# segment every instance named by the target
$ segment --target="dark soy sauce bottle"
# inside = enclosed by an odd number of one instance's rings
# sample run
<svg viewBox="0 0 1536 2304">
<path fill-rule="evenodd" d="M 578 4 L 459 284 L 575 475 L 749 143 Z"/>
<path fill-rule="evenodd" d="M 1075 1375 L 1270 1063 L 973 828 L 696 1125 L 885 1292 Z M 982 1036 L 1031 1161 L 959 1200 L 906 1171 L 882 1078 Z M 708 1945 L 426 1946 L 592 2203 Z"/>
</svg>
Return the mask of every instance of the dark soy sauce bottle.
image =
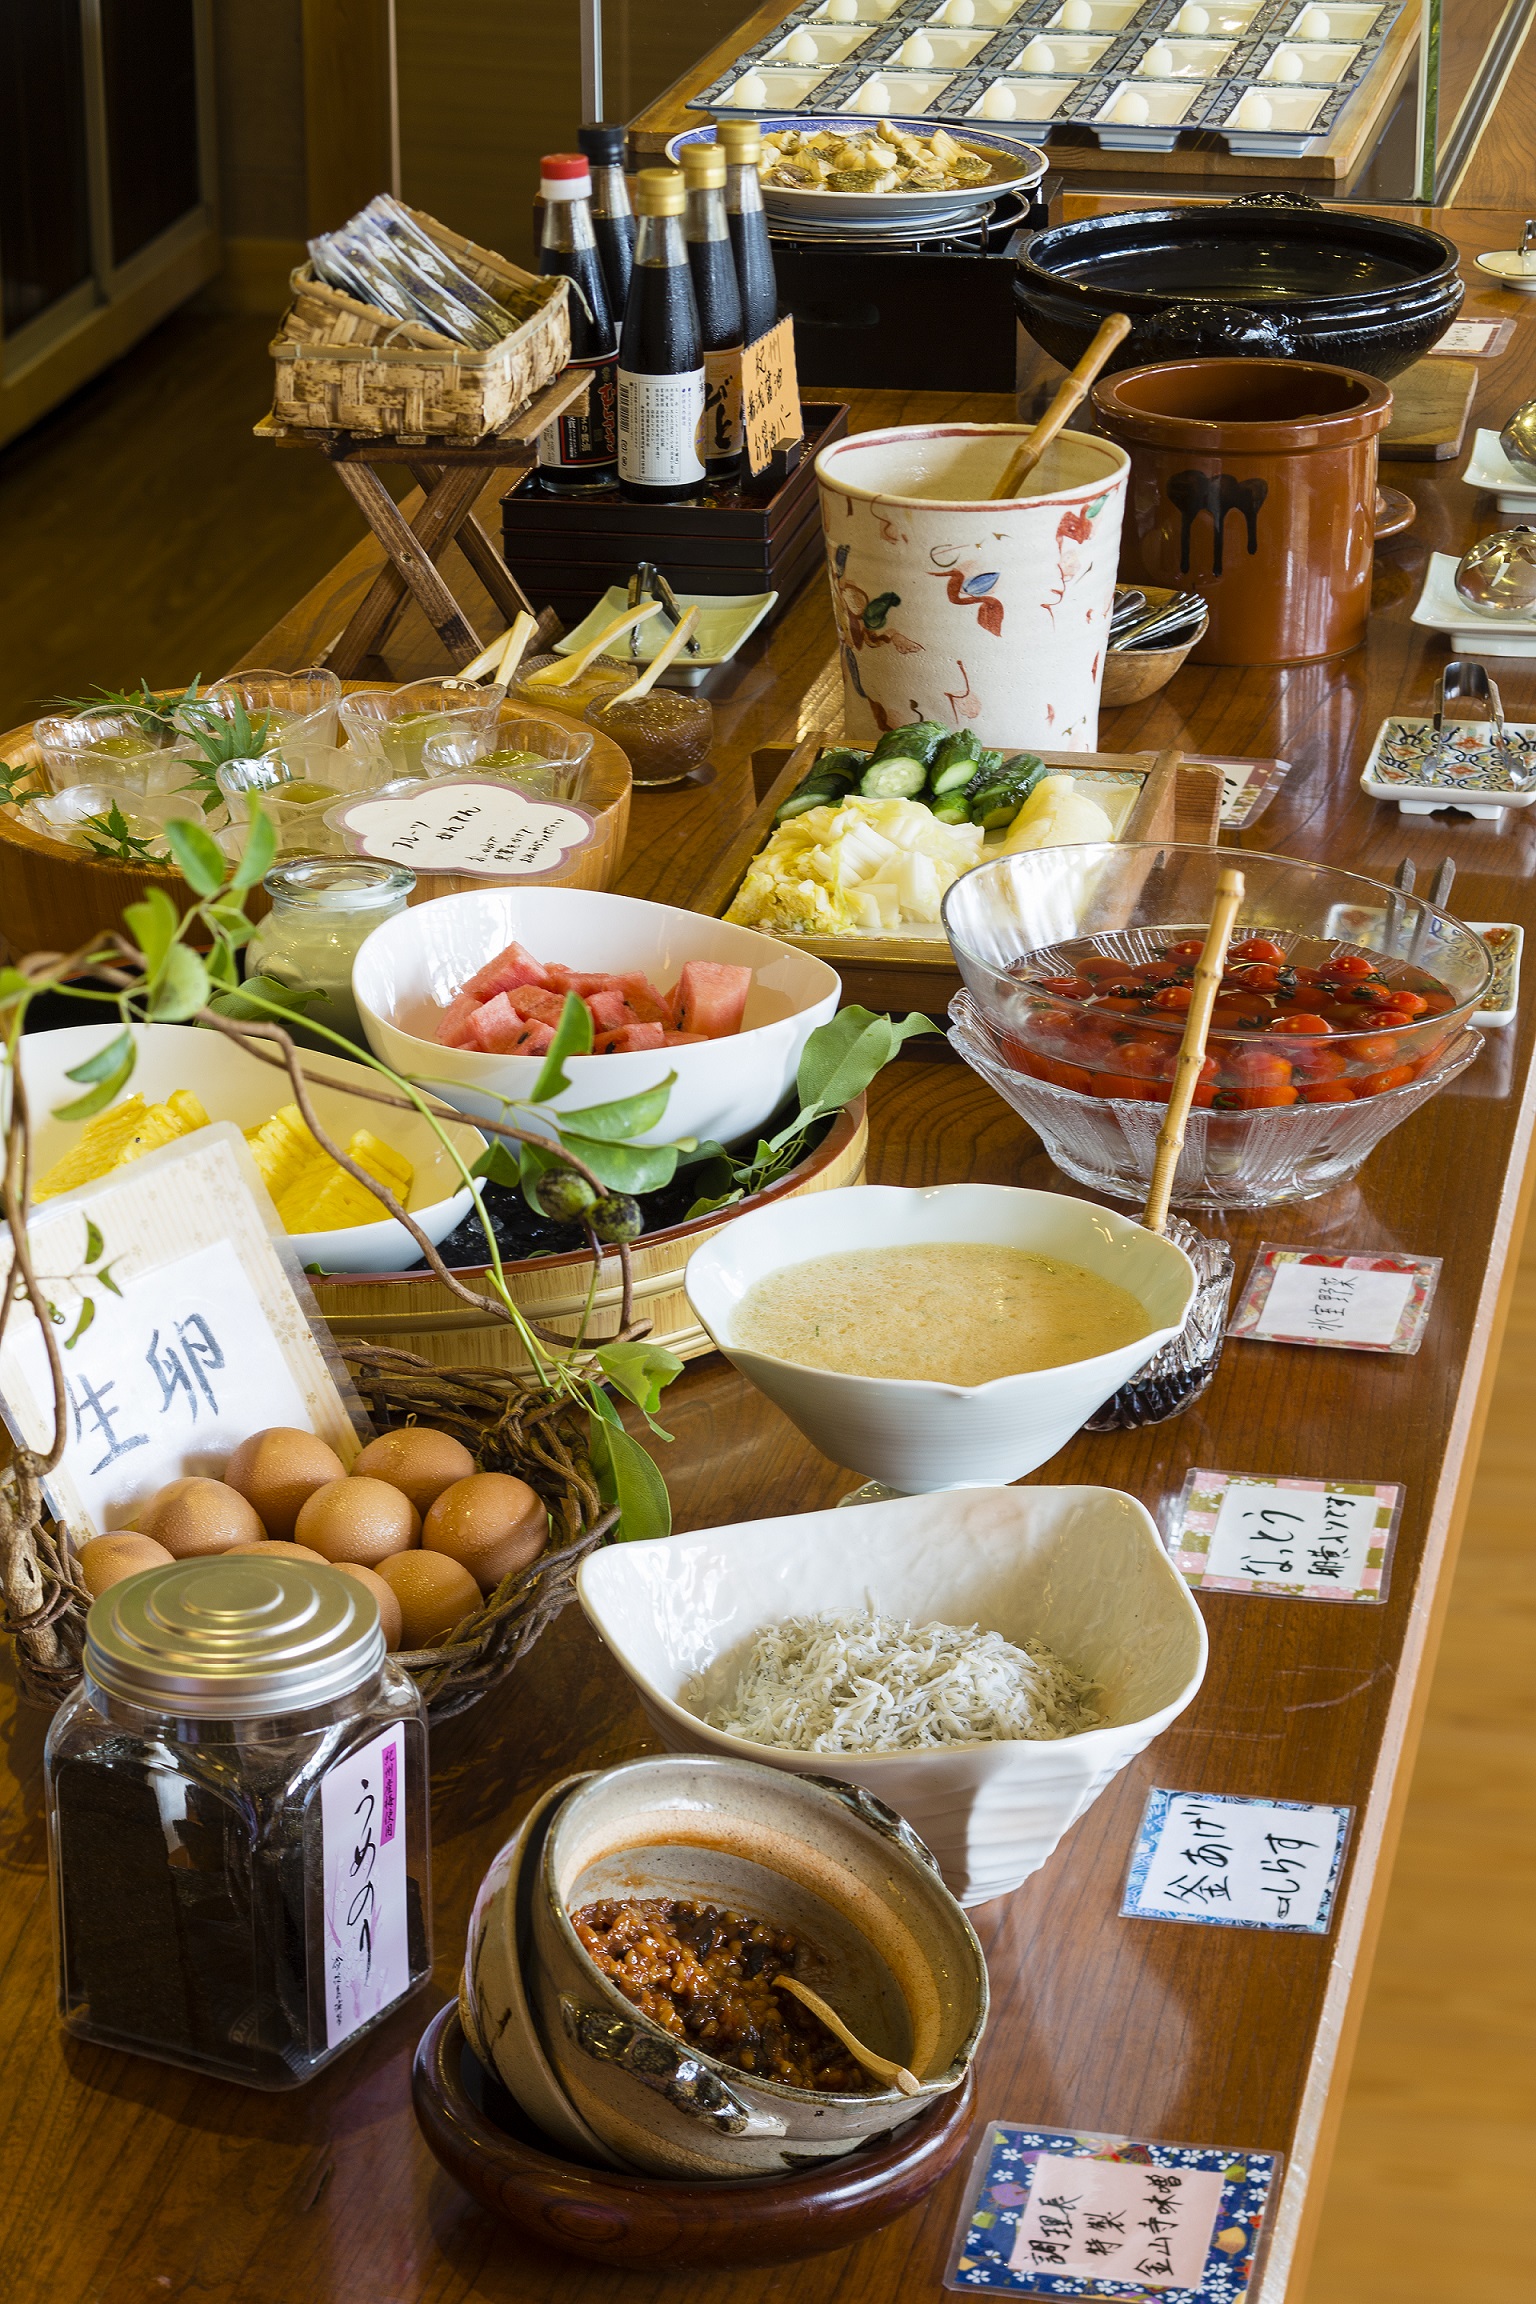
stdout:
<svg viewBox="0 0 1536 2304">
<path fill-rule="evenodd" d="M 751 343 L 773 327 L 779 317 L 777 284 L 758 172 L 762 137 L 756 121 L 732 120 L 718 123 L 715 135 L 727 161 L 726 206 L 741 298 L 744 342 Z"/>
<path fill-rule="evenodd" d="M 723 153 L 711 144 L 684 145 L 681 155 L 686 189 L 685 236 L 699 319 L 706 373 L 705 463 L 710 481 L 728 485 L 739 477 L 742 444 L 741 397 L 742 308 L 725 202 L 726 165 Z"/>
<path fill-rule="evenodd" d="M 623 314 L 631 277 L 636 227 L 624 171 L 626 131 L 620 126 L 598 124 L 578 130 L 578 143 L 592 166 L 592 221 L 611 311 L 618 317 Z"/>
<path fill-rule="evenodd" d="M 552 493 L 568 494 L 609 489 L 617 482 L 617 350 L 616 331 L 594 235 L 590 206 L 591 179 L 584 155 L 553 154 L 541 161 L 541 192 L 544 204 L 540 256 L 541 273 L 566 275 L 572 283 L 568 299 L 571 336 L 571 366 L 590 370 L 588 406 L 557 417 L 540 432 L 538 443 L 539 486 Z"/>
<path fill-rule="evenodd" d="M 626 494 L 642 501 L 669 502 L 698 497 L 704 489 L 703 434 L 705 407 L 705 371 L 698 317 L 683 230 L 685 190 L 682 174 L 669 168 L 643 171 L 636 180 L 637 233 L 633 271 L 620 340 L 618 371 L 618 463 L 620 484 Z"/>
</svg>

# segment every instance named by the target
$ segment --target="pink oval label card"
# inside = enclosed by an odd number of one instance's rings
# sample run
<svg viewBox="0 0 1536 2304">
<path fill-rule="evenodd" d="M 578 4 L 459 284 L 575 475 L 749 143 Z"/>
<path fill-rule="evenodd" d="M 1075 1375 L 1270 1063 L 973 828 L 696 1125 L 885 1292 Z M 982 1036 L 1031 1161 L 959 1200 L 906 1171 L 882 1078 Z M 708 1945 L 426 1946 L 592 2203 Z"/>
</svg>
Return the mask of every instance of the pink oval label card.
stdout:
<svg viewBox="0 0 1536 2304">
<path fill-rule="evenodd" d="M 510 784 L 494 777 L 464 776 L 421 781 L 354 799 L 328 812 L 325 822 L 343 835 L 351 853 L 408 866 L 417 872 L 438 872 L 535 881 L 555 874 L 596 836 L 596 818 L 574 802 L 531 799 Z"/>
</svg>

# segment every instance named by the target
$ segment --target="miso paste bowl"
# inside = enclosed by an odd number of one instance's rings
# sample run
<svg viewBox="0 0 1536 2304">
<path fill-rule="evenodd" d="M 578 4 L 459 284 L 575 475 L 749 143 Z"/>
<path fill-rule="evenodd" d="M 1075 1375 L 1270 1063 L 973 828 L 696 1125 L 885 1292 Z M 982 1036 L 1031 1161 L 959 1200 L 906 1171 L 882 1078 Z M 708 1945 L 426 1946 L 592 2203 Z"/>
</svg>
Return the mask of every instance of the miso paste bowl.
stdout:
<svg viewBox="0 0 1536 2304">
<path fill-rule="evenodd" d="M 1190 1704 L 1202 1682 L 1208 1649 L 1202 1616 L 1143 1505 L 1120 1491 L 1084 1486 L 986 1488 L 743 1523 L 595 1552 L 578 1573 L 578 1594 L 590 1622 L 630 1678 L 649 1717 L 671 1750 L 708 1752 L 859 1787 L 899 1811 L 933 1853 L 948 1888 L 966 1906 L 1009 1893 L 1036 1871 L 1109 1782 Z M 794 1751 L 733 1736 L 700 1717 L 729 1700 L 757 1633 L 790 1616 L 861 1613 L 866 1607 L 907 1621 L 977 1625 L 1016 1643 L 1035 1637 L 1095 1683 L 1103 1724 L 1058 1741 L 1015 1740 L 863 1753 Z"/>
<path fill-rule="evenodd" d="M 1195 1270 L 1181 1249 L 1133 1221 L 1096 1205 L 1047 1192 L 974 1183 L 915 1189 L 862 1186 L 785 1202 L 740 1216 L 690 1258 L 684 1277 L 690 1303 L 715 1343 L 827 1457 L 905 1493 L 1011 1482 L 1052 1457 L 1098 1407 L 1179 1331 L 1197 1288 Z M 923 1379 L 870 1378 L 806 1366 L 736 1342 L 733 1327 L 739 1305 L 756 1282 L 781 1268 L 845 1252 L 932 1243 L 982 1243 L 1046 1254 L 1077 1264 L 1129 1291 L 1147 1309 L 1148 1333 L 1119 1349 L 1049 1369 L 1001 1377 L 973 1388 Z M 893 1300 L 890 1319 L 913 1324 L 909 1309 Z M 924 1339 L 912 1324 L 914 1362 Z"/>
<path fill-rule="evenodd" d="M 987 1965 L 974 1932 L 913 1831 L 879 1801 L 843 1784 L 811 1782 L 750 1761 L 688 1754 L 637 1760 L 590 1777 L 560 1805 L 546 1839 L 534 1909 L 534 1955 L 528 1980 L 550 2060 L 580 2118 L 623 2160 L 652 2174 L 697 2179 L 779 2175 L 840 2156 L 893 2130 L 964 2081 L 988 2013 Z M 796 1973 L 831 2004 L 869 2047 L 908 2066 L 922 2086 L 913 2098 L 875 2081 L 857 2094 L 804 2089 L 749 2074 L 694 2047 L 650 2019 L 602 1973 L 580 1942 L 570 1915 L 595 1899 L 634 1897 L 697 1900 L 780 1925 L 801 1947 Z"/>
</svg>

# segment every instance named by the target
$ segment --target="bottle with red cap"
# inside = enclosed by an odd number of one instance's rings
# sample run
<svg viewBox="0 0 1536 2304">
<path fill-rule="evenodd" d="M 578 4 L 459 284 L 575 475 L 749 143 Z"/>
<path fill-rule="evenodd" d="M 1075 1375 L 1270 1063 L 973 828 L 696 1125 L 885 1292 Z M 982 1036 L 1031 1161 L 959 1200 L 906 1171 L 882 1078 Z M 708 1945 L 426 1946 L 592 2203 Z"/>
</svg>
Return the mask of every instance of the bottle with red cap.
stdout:
<svg viewBox="0 0 1536 2304">
<path fill-rule="evenodd" d="M 538 478 L 543 489 L 558 493 L 591 492 L 617 483 L 617 335 L 596 243 L 591 213 L 591 180 L 588 159 L 580 153 L 546 155 L 541 162 L 542 229 L 539 267 L 544 274 L 563 274 L 570 279 L 571 364 L 591 372 L 587 407 L 557 418 L 540 433 L 538 444 Z"/>
</svg>

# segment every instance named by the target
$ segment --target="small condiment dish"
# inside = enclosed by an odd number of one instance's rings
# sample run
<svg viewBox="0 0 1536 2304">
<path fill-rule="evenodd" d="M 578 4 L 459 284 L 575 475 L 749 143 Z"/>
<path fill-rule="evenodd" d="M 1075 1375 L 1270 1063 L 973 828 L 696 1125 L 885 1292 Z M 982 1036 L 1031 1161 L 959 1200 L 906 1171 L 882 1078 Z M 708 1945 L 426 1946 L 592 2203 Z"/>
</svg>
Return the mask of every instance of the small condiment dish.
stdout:
<svg viewBox="0 0 1536 2304">
<path fill-rule="evenodd" d="M 987 1964 L 974 1932 L 912 1829 L 876 1798 L 843 1785 L 810 1781 L 757 1763 L 692 1753 L 638 1759 L 592 1776 L 561 1802 L 545 1839 L 527 1980 L 556 2077 L 583 2119 L 626 2162 L 655 2174 L 701 2178 L 780 2174 L 843 2155 L 909 2121 L 934 2098 L 963 2086 L 987 2017 Z M 628 1898 L 697 1899 L 787 1929 L 800 1947 L 799 1975 L 830 2002 L 868 2045 L 908 2066 L 921 2084 L 916 2097 L 877 2083 L 854 2094 L 801 2088 L 741 2071 L 654 2023 L 597 1967 L 577 1935 L 570 1915 L 595 1899 Z"/>
<path fill-rule="evenodd" d="M 1202 1683 L 1208 1649 L 1202 1616 L 1142 1503 L 1116 1490 L 1083 1486 L 992 1487 L 742 1523 L 602 1549 L 582 1564 L 576 1589 L 588 1619 L 630 1678 L 651 1721 L 670 1750 L 708 1752 L 861 1787 L 901 1813 L 931 1850 L 953 1895 L 972 1906 L 1011 1892 L 1045 1863 L 1066 1831 L 1117 1774 L 1190 1704 Z M 711 1726 L 699 1715 L 729 1701 L 756 1635 L 789 1615 L 858 1615 L 866 1609 L 913 1623 L 976 1624 L 1017 1644 L 1036 1638 L 1093 1682 L 1102 1725 L 1056 1740 L 1017 1739 L 859 1753 L 797 1751 L 758 1744 Z"/>
<path fill-rule="evenodd" d="M 830 1459 L 906 1493 L 1010 1482 L 1051 1458 L 1094 1411 L 1180 1330 L 1198 1284 L 1192 1263 L 1174 1243 L 1103 1207 L 1060 1194 L 976 1183 L 926 1188 L 863 1187 L 826 1192 L 744 1214 L 691 1257 L 684 1276 L 690 1304 L 717 1345 Z M 1139 1298 L 1149 1318 L 1149 1333 L 1118 1349 L 1061 1366 L 1001 1377 L 973 1387 L 921 1379 L 870 1378 L 799 1364 L 735 1342 L 732 1330 L 737 1308 L 755 1283 L 774 1271 L 834 1254 L 940 1242 L 992 1244 L 1057 1257 L 1095 1273 Z M 892 1304 L 893 1321 L 909 1318 L 899 1304 Z"/>
</svg>

